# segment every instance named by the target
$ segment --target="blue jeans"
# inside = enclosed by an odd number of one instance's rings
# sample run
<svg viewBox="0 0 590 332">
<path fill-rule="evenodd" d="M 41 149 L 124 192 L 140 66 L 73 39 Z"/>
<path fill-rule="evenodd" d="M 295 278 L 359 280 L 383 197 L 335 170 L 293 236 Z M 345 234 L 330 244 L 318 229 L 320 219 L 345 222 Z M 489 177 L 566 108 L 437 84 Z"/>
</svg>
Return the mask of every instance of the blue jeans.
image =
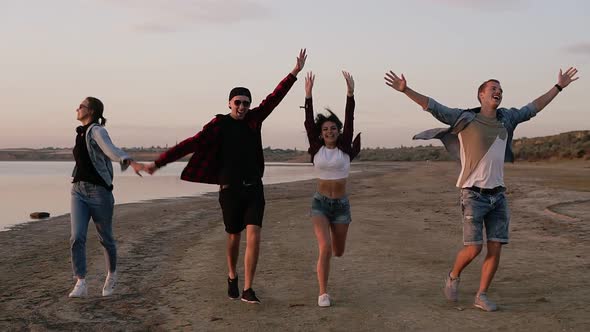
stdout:
<svg viewBox="0 0 590 332">
<path fill-rule="evenodd" d="M 508 205 L 504 190 L 495 194 L 484 194 L 463 188 L 461 191 L 461 205 L 463 217 L 463 239 L 464 245 L 474 245 L 483 244 L 483 228 L 485 227 L 487 241 L 499 242 L 506 245 L 509 241 L 509 230 L 510 218 Z"/>
<path fill-rule="evenodd" d="M 116 262 L 117 258 L 116 249 L 116 244 L 113 236 L 112 225 L 114 202 L 114 198 L 112 192 L 101 186 L 86 182 L 78 182 L 73 184 L 71 192 L 71 235 L 70 240 L 73 272 L 76 277 L 85 278 L 87 270 L 86 261 L 86 239 L 90 218 L 92 218 L 96 228 L 100 242 L 104 248 L 106 264 L 108 271 L 113 272 L 116 270 Z"/>
</svg>

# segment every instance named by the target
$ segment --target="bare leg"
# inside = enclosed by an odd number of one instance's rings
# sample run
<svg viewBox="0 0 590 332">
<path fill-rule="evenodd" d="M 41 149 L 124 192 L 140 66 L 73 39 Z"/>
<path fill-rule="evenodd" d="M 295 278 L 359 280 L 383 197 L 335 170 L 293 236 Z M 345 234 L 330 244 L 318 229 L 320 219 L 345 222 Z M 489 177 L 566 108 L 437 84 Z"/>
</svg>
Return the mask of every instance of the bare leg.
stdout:
<svg viewBox="0 0 590 332">
<path fill-rule="evenodd" d="M 473 259 L 478 256 L 482 249 L 482 245 L 465 245 L 459 252 L 456 257 L 456 259 L 452 270 L 450 274 L 453 279 L 459 277 L 463 269 L 470 264 Z"/>
<path fill-rule="evenodd" d="M 261 235 L 261 227 L 256 225 L 246 225 L 247 236 L 246 250 L 244 262 L 245 268 L 245 277 L 244 290 L 251 288 L 253 281 L 257 265 L 259 254 L 260 243 Z"/>
<path fill-rule="evenodd" d="M 499 264 L 502 245 L 500 242 L 489 241 L 487 244 L 487 253 L 482 268 L 481 276 L 480 285 L 478 293 L 486 293 L 497 270 Z"/>
<path fill-rule="evenodd" d="M 349 224 L 331 224 L 331 230 L 332 248 L 334 256 L 340 257 L 344 254 L 346 242 L 347 235 Z"/>
<path fill-rule="evenodd" d="M 228 269 L 228 274 L 229 278 L 234 279 L 236 278 L 237 274 L 236 268 L 237 262 L 239 255 L 239 246 L 241 237 L 241 233 L 233 234 L 228 233 L 226 249 Z"/>
<path fill-rule="evenodd" d="M 332 254 L 332 247 L 330 231 L 330 222 L 323 216 L 313 216 L 312 221 L 314 226 L 314 230 L 318 243 L 319 252 L 317 266 L 317 275 L 319 286 L 319 295 L 327 293 L 327 285 L 330 267 L 330 261 Z"/>
</svg>

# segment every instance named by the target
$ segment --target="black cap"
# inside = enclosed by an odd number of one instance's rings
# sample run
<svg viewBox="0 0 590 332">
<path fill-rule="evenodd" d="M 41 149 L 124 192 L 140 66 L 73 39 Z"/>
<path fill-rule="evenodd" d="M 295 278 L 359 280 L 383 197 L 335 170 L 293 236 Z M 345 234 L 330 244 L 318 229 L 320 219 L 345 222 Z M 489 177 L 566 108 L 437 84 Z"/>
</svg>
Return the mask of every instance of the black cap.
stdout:
<svg viewBox="0 0 590 332">
<path fill-rule="evenodd" d="M 234 87 L 230 92 L 228 101 L 229 99 L 230 101 L 233 97 L 238 96 L 245 96 L 252 100 L 250 90 L 244 87 Z"/>
</svg>

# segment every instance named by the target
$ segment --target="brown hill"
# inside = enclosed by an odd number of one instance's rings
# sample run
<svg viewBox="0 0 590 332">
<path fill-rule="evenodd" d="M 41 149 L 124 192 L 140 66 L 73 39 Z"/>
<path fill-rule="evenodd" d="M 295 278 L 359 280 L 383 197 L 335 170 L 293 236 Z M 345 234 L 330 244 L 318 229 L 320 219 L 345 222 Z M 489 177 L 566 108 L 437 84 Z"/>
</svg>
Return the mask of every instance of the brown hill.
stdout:
<svg viewBox="0 0 590 332">
<path fill-rule="evenodd" d="M 563 133 L 556 135 L 531 138 L 523 138 L 515 140 L 513 146 L 516 159 L 521 160 L 535 161 L 540 160 L 552 160 L 579 159 L 590 160 L 590 130 L 576 131 Z"/>
<path fill-rule="evenodd" d="M 590 160 L 590 130 L 582 130 L 563 133 L 556 135 L 540 137 L 516 139 L 513 143 L 514 151 L 516 160 L 536 161 L 543 160 L 562 160 L 577 159 Z M 453 159 L 442 146 L 435 146 L 430 145 L 426 146 L 389 148 L 364 148 L 357 159 L 363 161 L 420 161 L 425 160 L 444 161 Z M 8 149 L 0 150 L 0 161 L 72 161 L 73 157 L 70 148 L 24 149 Z M 309 162 L 309 157 L 306 151 L 294 149 L 274 149 L 267 147 L 263 150 L 266 162 Z M 137 160 L 147 161 L 156 159 L 158 155 L 167 148 L 152 147 L 150 148 L 126 148 L 125 150 Z M 187 156 L 182 160 L 188 160 Z"/>
</svg>

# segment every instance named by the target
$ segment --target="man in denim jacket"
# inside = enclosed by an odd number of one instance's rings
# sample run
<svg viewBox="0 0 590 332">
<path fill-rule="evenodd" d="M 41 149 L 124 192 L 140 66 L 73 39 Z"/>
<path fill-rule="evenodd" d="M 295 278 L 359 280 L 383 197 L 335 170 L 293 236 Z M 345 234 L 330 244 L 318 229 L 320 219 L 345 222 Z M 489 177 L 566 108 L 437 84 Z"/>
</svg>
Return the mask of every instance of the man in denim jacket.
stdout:
<svg viewBox="0 0 590 332">
<path fill-rule="evenodd" d="M 448 128 L 433 129 L 417 134 L 413 139 L 441 139 L 447 150 L 461 161 L 461 172 L 456 185 L 461 189 L 461 204 L 463 219 L 463 240 L 464 246 L 458 253 L 453 267 L 445 279 L 444 294 L 449 301 L 457 301 L 459 280 L 461 272 L 481 252 L 484 241 L 483 231 L 485 227 L 487 244 L 487 254 L 483 264 L 479 289 L 476 295 L 474 305 L 484 311 L 494 311 L 498 308 L 486 295 L 499 263 L 502 245 L 508 243 L 510 218 L 505 193 L 503 175 L 504 161 L 514 161 L 511 145 L 514 131 L 517 125 L 533 117 L 550 103 L 564 88 L 577 79 L 577 69 L 571 67 L 564 73 L 560 70 L 557 83 L 547 92 L 520 109 L 512 108 L 499 108 L 503 92 L 499 81 L 494 79 L 487 80 L 479 87 L 477 97 L 482 106 L 474 109 L 449 108 L 409 88 L 404 76 L 399 77 L 392 70 L 385 76 L 386 84 L 396 90 L 403 93 L 440 121 L 452 127 Z"/>
</svg>

